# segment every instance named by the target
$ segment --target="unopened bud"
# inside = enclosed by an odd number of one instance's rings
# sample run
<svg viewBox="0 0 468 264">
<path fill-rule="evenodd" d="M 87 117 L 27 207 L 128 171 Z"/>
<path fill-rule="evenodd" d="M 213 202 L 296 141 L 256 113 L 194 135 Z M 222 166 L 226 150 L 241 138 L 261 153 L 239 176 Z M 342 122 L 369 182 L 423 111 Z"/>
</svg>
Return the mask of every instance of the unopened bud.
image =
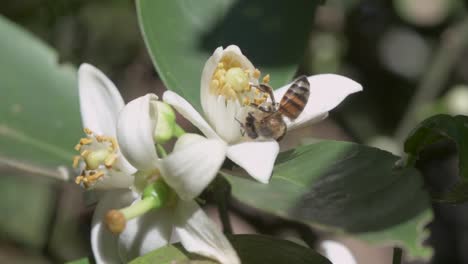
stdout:
<svg viewBox="0 0 468 264">
<path fill-rule="evenodd" d="M 112 233 L 116 234 L 120 234 L 125 229 L 126 223 L 126 219 L 123 213 L 117 210 L 111 210 L 106 214 L 105 218 L 105 222 L 108 228 Z"/>
<path fill-rule="evenodd" d="M 154 133 L 154 138 L 156 143 L 162 144 L 166 142 L 171 139 L 174 135 L 174 130 L 176 123 L 176 116 L 174 111 L 171 106 L 166 103 L 159 101 L 156 102 L 157 114 L 157 122 Z"/>
</svg>

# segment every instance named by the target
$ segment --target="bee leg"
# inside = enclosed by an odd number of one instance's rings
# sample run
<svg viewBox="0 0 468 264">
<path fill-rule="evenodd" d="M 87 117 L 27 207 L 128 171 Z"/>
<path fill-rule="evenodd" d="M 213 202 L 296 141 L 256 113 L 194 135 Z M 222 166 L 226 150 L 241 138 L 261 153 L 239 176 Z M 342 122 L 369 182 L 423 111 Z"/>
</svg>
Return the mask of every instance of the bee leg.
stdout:
<svg viewBox="0 0 468 264">
<path fill-rule="evenodd" d="M 245 126 L 241 121 L 236 118 L 234 118 L 239 124 L 241 128 L 241 129 L 240 131 L 242 136 L 246 135 L 245 134 Z"/>
<path fill-rule="evenodd" d="M 263 112 L 267 113 L 271 113 L 273 112 L 273 108 L 272 110 L 271 106 L 265 107 L 267 106 L 262 106 L 252 103 L 249 105 Z"/>
<path fill-rule="evenodd" d="M 256 85 L 251 83 L 250 85 L 253 87 L 254 87 L 263 92 L 268 94 L 272 101 L 272 103 L 275 107 L 277 104 L 274 96 L 272 87 L 266 84 L 262 83 L 258 85 Z"/>
<path fill-rule="evenodd" d="M 266 93 L 268 93 L 271 99 L 272 103 L 272 105 L 276 106 L 277 102 L 276 104 L 275 98 L 274 96 L 272 87 L 268 85 L 264 84 L 260 84 L 258 88 L 260 90 Z"/>
</svg>

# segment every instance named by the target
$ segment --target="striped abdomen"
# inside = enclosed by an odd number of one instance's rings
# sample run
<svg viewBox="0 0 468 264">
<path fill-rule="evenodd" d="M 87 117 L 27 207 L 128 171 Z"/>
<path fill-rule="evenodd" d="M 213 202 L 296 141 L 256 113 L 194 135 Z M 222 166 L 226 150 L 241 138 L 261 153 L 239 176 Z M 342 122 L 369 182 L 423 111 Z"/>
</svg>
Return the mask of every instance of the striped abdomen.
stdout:
<svg viewBox="0 0 468 264">
<path fill-rule="evenodd" d="M 297 118 L 303 110 L 308 100 L 310 92 L 310 85 L 306 76 L 301 76 L 294 81 L 294 82 L 289 88 L 280 101 L 279 112 L 291 119 Z"/>
</svg>

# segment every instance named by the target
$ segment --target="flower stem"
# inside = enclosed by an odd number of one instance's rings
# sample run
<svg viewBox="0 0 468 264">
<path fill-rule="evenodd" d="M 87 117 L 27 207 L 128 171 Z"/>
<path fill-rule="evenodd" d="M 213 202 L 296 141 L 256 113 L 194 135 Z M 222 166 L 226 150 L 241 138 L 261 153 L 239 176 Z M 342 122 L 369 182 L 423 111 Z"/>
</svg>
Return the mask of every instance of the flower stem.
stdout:
<svg viewBox="0 0 468 264">
<path fill-rule="evenodd" d="M 127 221 L 134 218 L 144 214 L 145 213 L 154 208 L 157 208 L 161 206 L 160 201 L 159 201 L 152 197 L 147 197 L 143 199 L 138 201 L 130 206 L 127 207 L 119 210 L 124 216 Z"/>
<path fill-rule="evenodd" d="M 392 264 L 401 264 L 402 256 L 402 249 L 398 247 L 394 247 L 393 250 L 393 257 Z"/>
<path fill-rule="evenodd" d="M 177 137 L 178 138 L 186 133 L 185 130 L 176 123 L 174 129 L 173 133 L 175 137 Z"/>
<path fill-rule="evenodd" d="M 163 146 L 160 144 L 156 144 L 157 151 L 158 151 L 160 155 L 164 158 L 165 156 L 166 158 L 168 154 L 167 153 Z"/>
</svg>

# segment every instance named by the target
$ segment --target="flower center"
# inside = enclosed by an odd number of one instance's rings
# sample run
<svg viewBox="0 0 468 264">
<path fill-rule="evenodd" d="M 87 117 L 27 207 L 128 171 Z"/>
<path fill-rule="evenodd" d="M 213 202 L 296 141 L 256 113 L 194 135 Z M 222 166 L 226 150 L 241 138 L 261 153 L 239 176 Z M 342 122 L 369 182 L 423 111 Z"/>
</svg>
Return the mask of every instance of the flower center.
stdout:
<svg viewBox="0 0 468 264">
<path fill-rule="evenodd" d="M 220 61 L 212 77 L 210 85 L 210 91 L 212 94 L 225 96 L 226 100 L 238 100 L 243 106 L 260 105 L 267 101 L 269 95 L 261 90 L 257 89 L 258 86 L 253 83 L 258 83 L 261 73 L 258 69 L 253 70 L 247 69 L 243 69 L 240 63 L 230 56 L 225 56 Z M 263 79 L 263 83 L 268 83 L 270 78 L 267 74 Z"/>
<path fill-rule="evenodd" d="M 80 161 L 84 162 L 85 166 L 80 175 L 75 178 L 76 184 L 83 184 L 85 188 L 88 188 L 97 182 L 101 178 L 112 170 L 118 158 L 118 147 L 117 142 L 114 138 L 100 135 L 96 135 L 89 129 L 85 127 L 84 131 L 88 137 L 81 138 L 79 142 L 74 148 L 81 154 L 74 157 L 73 162 L 73 167 L 77 168 Z"/>
</svg>

